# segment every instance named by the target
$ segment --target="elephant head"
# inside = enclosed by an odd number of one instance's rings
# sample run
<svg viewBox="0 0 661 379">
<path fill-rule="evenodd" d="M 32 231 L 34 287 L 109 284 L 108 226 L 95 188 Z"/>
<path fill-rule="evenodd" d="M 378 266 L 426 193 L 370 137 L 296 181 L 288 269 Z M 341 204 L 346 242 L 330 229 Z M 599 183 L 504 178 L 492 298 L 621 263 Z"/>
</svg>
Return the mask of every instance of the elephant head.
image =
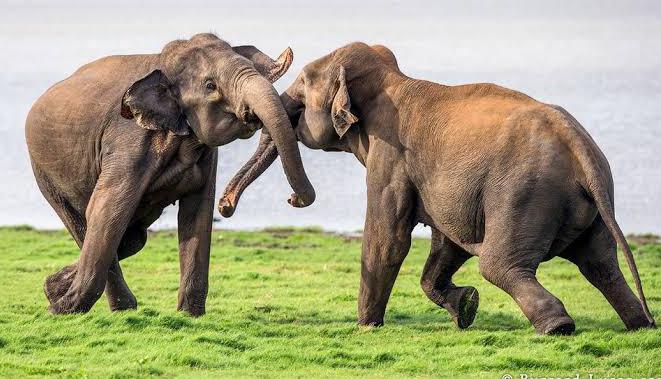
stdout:
<svg viewBox="0 0 661 379">
<path fill-rule="evenodd" d="M 354 125 L 359 121 L 352 103 L 352 95 L 350 91 L 351 78 L 370 76 L 368 82 L 377 83 L 390 73 L 400 73 L 395 57 L 389 49 L 381 45 L 371 46 L 361 43 L 353 43 L 306 65 L 292 84 L 281 96 L 281 100 L 295 128 L 297 138 L 309 148 L 330 151 L 348 151 L 346 136 Z M 268 133 L 263 131 L 258 148 L 252 157 L 231 180 L 219 202 L 219 211 L 224 217 L 229 217 L 234 213 L 240 196 L 247 186 L 266 170 L 279 154 Z M 362 103 L 368 103 L 370 99 L 364 98 L 358 89 L 354 89 L 353 95 L 358 96 Z M 303 206 L 295 196 L 290 199 L 292 206 Z"/>
<path fill-rule="evenodd" d="M 282 160 L 286 176 L 296 195 L 297 203 L 305 207 L 314 201 L 315 193 L 305 173 L 290 120 L 272 83 L 285 73 L 292 62 L 293 55 L 289 47 L 275 61 L 251 45 L 234 47 L 212 34 L 199 34 L 188 40 L 178 40 L 168 43 L 160 53 L 160 69 L 154 71 L 131 85 L 122 98 L 121 115 L 126 118 L 134 118 L 137 125 L 147 129 L 168 131 L 178 135 L 185 135 L 192 131 L 202 144 L 214 147 L 226 144 L 238 138 L 249 138 L 263 125 L 272 139 Z"/>
</svg>

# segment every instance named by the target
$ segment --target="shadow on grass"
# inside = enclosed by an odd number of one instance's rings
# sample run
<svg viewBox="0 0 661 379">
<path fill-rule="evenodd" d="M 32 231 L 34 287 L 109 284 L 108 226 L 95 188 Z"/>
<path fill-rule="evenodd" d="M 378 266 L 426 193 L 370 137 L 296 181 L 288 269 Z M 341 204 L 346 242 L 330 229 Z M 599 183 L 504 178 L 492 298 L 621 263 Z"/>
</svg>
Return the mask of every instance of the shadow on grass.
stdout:
<svg viewBox="0 0 661 379">
<path fill-rule="evenodd" d="M 349 324 L 356 325 L 356 316 L 334 317 L 326 317 L 317 312 L 301 313 L 293 309 L 285 308 L 276 310 L 270 309 L 267 313 L 259 310 L 250 313 L 245 317 L 253 322 L 257 322 L 267 325 L 285 325 L 292 324 L 316 327 L 333 324 Z M 449 315 L 443 312 L 410 313 L 391 311 L 386 313 L 385 327 L 404 327 L 422 332 L 428 332 L 444 330 L 453 330 L 457 329 Z M 532 326 L 523 315 L 508 312 L 483 310 L 478 312 L 475 322 L 469 330 L 478 331 L 498 332 L 507 331 L 517 331 L 534 332 Z M 627 332 L 617 317 L 608 319 L 585 316 L 574 317 L 577 328 L 575 336 L 585 332 L 606 331 L 621 333 Z"/>
</svg>

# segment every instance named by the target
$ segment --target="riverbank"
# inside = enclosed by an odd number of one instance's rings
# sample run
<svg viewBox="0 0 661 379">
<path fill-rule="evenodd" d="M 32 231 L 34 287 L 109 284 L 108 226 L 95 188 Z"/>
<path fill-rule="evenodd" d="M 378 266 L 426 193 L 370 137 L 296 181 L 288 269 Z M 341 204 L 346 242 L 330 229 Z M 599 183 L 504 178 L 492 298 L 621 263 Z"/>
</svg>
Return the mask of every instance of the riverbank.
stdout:
<svg viewBox="0 0 661 379">
<path fill-rule="evenodd" d="M 121 263 L 124 274 L 139 302 L 138 311 L 111 314 L 103 297 L 88 315 L 50 316 L 42 290 L 43 278 L 77 259 L 78 249 L 66 231 L 37 231 L 26 227 L 0 228 L 0 377 L 50 376 L 75 377 L 332 377 L 477 377 L 500 378 L 505 374 L 544 377 L 606 376 L 625 377 L 661 376 L 659 353 L 661 333 L 657 330 L 628 333 L 606 300 L 580 274 L 574 265 L 557 258 L 540 266 L 539 280 L 561 299 L 577 323 L 577 334 L 569 337 L 538 337 L 510 297 L 480 277 L 475 259 L 469 261 L 454 278 L 459 285 L 471 284 L 480 290 L 481 304 L 474 326 L 464 331 L 456 330 L 447 313 L 428 301 L 419 286 L 419 277 L 430 247 L 428 239 L 415 239 L 392 294 L 384 328 L 363 328 L 355 325 L 357 295 L 360 272 L 360 235 L 333 235 L 314 228 L 300 229 L 274 228 L 252 232 L 214 230 L 207 315 L 196 320 L 175 311 L 179 273 L 176 233 L 169 231 L 151 233 L 145 250 Z M 661 307 L 661 245 L 655 235 L 630 238 L 652 312 L 658 314 Z M 622 267 L 631 284 L 628 268 Z"/>
</svg>

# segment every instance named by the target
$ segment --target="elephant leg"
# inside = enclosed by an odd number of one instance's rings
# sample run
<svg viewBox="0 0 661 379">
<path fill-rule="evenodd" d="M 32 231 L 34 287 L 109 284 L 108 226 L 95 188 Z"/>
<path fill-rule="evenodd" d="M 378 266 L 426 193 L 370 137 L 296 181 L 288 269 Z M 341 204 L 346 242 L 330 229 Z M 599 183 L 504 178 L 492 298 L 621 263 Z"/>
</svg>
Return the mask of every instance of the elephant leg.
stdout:
<svg viewBox="0 0 661 379">
<path fill-rule="evenodd" d="M 536 270 L 543 259 L 547 258 L 563 220 L 554 216 L 559 205 L 547 197 L 545 201 L 539 201 L 534 189 L 529 189 L 526 194 L 519 197 L 509 194 L 504 198 L 490 199 L 484 203 L 494 207 L 485 207 L 485 215 L 488 225 L 483 243 L 478 249 L 480 271 L 485 279 L 505 291 L 513 298 L 539 334 L 571 334 L 575 329 L 575 323 L 568 314 L 562 302 L 542 286 L 536 278 Z"/>
<path fill-rule="evenodd" d="M 147 233 L 144 228 L 136 227 L 128 227 L 124 235 L 117 251 L 117 255 L 109 268 L 105 291 L 111 311 L 119 311 L 137 309 L 137 300 L 129 288 L 123 276 L 119 261 L 135 254 L 143 248 L 146 242 L 147 237 Z"/>
<path fill-rule="evenodd" d="M 53 185 L 50 179 L 38 166 L 33 163 L 33 168 L 39 189 L 61 220 L 75 241 L 79 248 L 82 247 L 86 230 L 86 222 L 82 213 L 73 206 L 66 195 L 60 192 L 58 188 Z M 67 292 L 76 273 L 77 269 L 77 262 L 61 269 L 57 272 L 47 277 L 44 283 L 43 288 L 45 294 L 51 305 L 53 304 Z"/>
<path fill-rule="evenodd" d="M 86 213 L 87 229 L 81 250 L 81 254 L 74 277 L 67 291 L 49 307 L 51 312 L 56 314 L 88 312 L 102 294 L 109 276 L 109 271 L 117 259 L 117 251 L 127 226 L 139 202 L 147 183 L 139 183 L 137 189 L 134 176 L 123 173 L 103 172 L 103 168 L 95 189 L 90 199 Z M 149 177 L 144 175 L 143 180 Z"/>
<path fill-rule="evenodd" d="M 180 199 L 178 218 L 178 230 L 180 265 L 180 285 L 177 309 L 196 317 L 204 314 L 206 310 L 206 298 L 208 291 L 208 279 L 211 237 L 213 218 L 217 160 L 217 150 L 213 149 L 210 153 L 202 157 L 199 163 L 202 171 L 207 179 L 205 185 L 199 190 L 189 194 Z"/>
<path fill-rule="evenodd" d="M 119 262 L 116 256 L 109 268 L 107 281 L 105 287 L 105 291 L 111 312 L 137 309 L 137 300 L 129 288 L 123 276 Z"/>
<path fill-rule="evenodd" d="M 403 226 L 391 228 L 386 228 L 368 220 L 366 224 L 361 259 L 361 279 L 359 293 L 359 303 L 358 308 L 359 316 L 358 323 L 362 325 L 381 326 L 384 322 L 385 311 L 393 286 L 402 264 L 409 250 L 411 241 L 410 232 L 405 230 Z"/>
<path fill-rule="evenodd" d="M 470 286 L 462 287 L 455 286 L 452 282 L 452 276 L 472 256 L 451 241 L 444 235 L 436 229 L 432 229 L 431 252 L 424 267 L 421 279 L 421 287 L 429 299 L 437 305 L 446 309 L 450 314 L 458 328 L 465 329 L 473 323 L 479 303 L 479 295 L 476 289 Z"/>
<path fill-rule="evenodd" d="M 600 216 L 597 216 L 591 227 L 584 232 L 576 241 L 569 246 L 563 256 L 577 265 L 580 271 L 590 283 L 601 292 L 618 314 L 628 330 L 654 327 L 653 323 L 648 320 L 640 302 L 627 284 L 618 264 L 616 244 L 608 230 L 605 226 Z"/>
<path fill-rule="evenodd" d="M 68 196 L 60 191 L 52 182 L 50 178 L 33 162 L 32 166 L 38 186 L 43 195 L 61 220 L 75 241 L 80 249 L 82 246 L 87 227 L 84 215 L 84 209 L 78 209 L 73 205 Z"/>
<path fill-rule="evenodd" d="M 390 178 L 378 172 L 368 174 L 367 211 L 362 247 L 361 266 L 361 277 L 358 310 L 359 316 L 358 323 L 362 325 L 383 326 L 386 306 L 395 281 L 401 266 L 410 248 L 413 225 L 412 211 L 414 208 L 412 202 L 413 197 L 405 177 Z M 396 175 L 398 169 L 394 168 L 389 174 Z"/>
<path fill-rule="evenodd" d="M 56 212 L 79 247 L 82 248 L 87 227 L 87 223 L 81 212 L 75 209 L 67 197 L 60 193 L 56 187 L 52 185 L 50 180 L 36 165 L 34 169 L 39 187 L 46 199 Z M 119 263 L 115 260 L 110 268 L 106 288 L 108 299 L 111 305 L 111 310 L 132 309 L 137 305 L 135 298 L 128 288 L 121 273 Z M 77 270 L 77 262 L 63 268 L 54 274 L 48 276 L 44 283 L 44 292 L 51 305 L 61 298 L 68 290 L 75 277 Z M 141 242 L 123 243 L 130 231 L 127 231 L 118 252 L 133 251 L 129 256 L 140 250 L 146 239 L 146 230 L 143 236 L 131 236 L 130 241 L 140 241 L 142 237 L 142 243 L 139 247 L 135 246 Z M 120 254 L 120 259 L 124 258 Z"/>
<path fill-rule="evenodd" d="M 575 325 L 561 301 L 544 288 L 538 281 L 535 275 L 536 265 L 513 265 L 506 268 L 502 266 L 498 267 L 498 260 L 510 258 L 507 253 L 513 255 L 526 254 L 519 250 L 492 250 L 494 255 L 480 256 L 480 271 L 485 279 L 507 292 L 516 302 L 539 334 L 571 334 L 575 329 Z"/>
</svg>

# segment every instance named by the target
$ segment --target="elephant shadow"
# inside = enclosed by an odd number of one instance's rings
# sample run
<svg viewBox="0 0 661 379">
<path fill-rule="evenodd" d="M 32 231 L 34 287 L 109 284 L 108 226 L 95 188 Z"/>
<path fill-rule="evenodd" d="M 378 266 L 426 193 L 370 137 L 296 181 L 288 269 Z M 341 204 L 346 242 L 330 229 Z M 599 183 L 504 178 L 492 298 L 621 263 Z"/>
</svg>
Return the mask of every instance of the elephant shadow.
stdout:
<svg viewBox="0 0 661 379">
<path fill-rule="evenodd" d="M 403 327 L 421 332 L 458 331 L 451 318 L 443 309 L 417 313 L 392 310 L 386 314 L 386 327 Z M 336 317 L 325 317 L 315 311 L 303 313 L 286 311 L 278 314 L 265 314 L 261 312 L 253 312 L 248 315 L 249 320 L 269 325 L 282 325 L 293 324 L 317 327 L 327 325 L 356 324 L 356 316 L 352 313 L 348 313 L 344 316 Z M 533 327 L 523 315 L 514 312 L 483 310 L 479 310 L 474 323 L 468 330 L 494 332 L 513 331 L 534 332 Z M 608 318 L 598 318 L 582 315 L 574 316 L 577 328 L 573 335 L 579 335 L 586 332 L 608 331 L 618 333 L 623 333 L 627 331 L 616 316 Z"/>
</svg>

